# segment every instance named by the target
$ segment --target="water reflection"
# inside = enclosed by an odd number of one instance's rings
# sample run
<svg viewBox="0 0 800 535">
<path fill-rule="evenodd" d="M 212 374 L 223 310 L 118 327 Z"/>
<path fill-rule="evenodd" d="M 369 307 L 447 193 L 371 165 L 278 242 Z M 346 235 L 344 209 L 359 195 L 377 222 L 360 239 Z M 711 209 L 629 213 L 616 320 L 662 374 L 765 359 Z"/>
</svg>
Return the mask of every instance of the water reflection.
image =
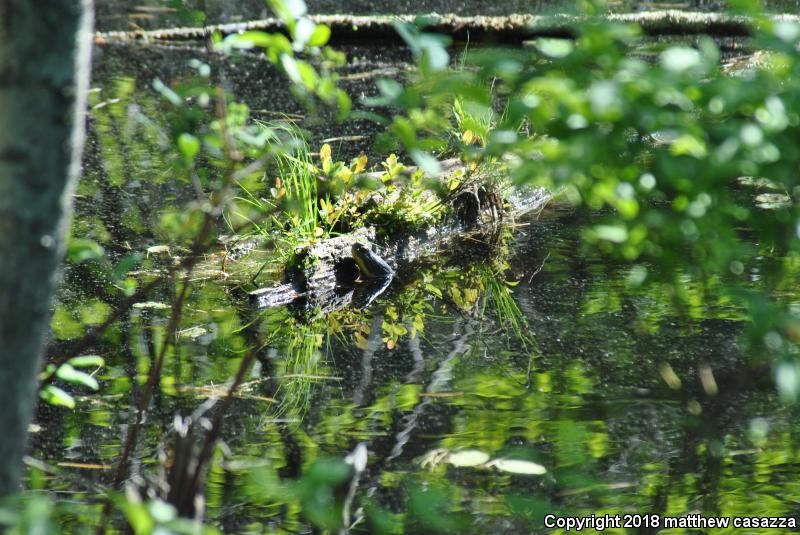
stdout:
<svg viewBox="0 0 800 535">
<path fill-rule="evenodd" d="M 208 485 L 208 515 L 233 532 L 255 522 L 285 530 L 300 529 L 307 521 L 280 491 L 283 479 L 297 477 L 312 460 L 327 456 L 342 458 L 362 442 L 369 449 L 369 462 L 356 490 L 356 502 L 368 506 L 354 515 L 356 532 L 375 532 L 378 518 L 392 519 L 417 532 L 519 532 L 541 525 L 544 513 L 644 512 L 679 515 L 695 511 L 710 514 L 792 514 L 797 498 L 796 410 L 776 400 L 769 370 L 743 353 L 739 341 L 744 327 L 724 308 L 705 307 L 685 315 L 671 306 L 670 297 L 631 289 L 627 269 L 582 254 L 579 245 L 580 218 L 555 211 L 519 232 L 504 277 L 519 285 L 506 286 L 522 314 L 517 318 L 495 300 L 485 303 L 489 270 L 444 269 L 420 277 L 422 290 L 382 295 L 369 310 L 350 309 L 318 317 L 297 317 L 284 307 L 256 313 L 212 279 L 195 283 L 173 353 L 169 354 L 151 418 L 149 429 L 170 429 L 174 413 L 191 414 L 233 374 L 247 347 L 263 335 L 267 341 L 224 423 L 225 455 L 213 466 Z M 119 429 L 129 422 L 128 409 L 162 337 L 168 311 L 154 302 L 137 307 L 110 342 L 97 348 L 110 362 L 102 378 L 102 395 L 84 399 L 76 413 L 42 406 L 33 454 L 68 471 L 108 483 L 108 468 L 118 457 Z M 133 479 L 145 486 L 167 437 L 153 431 L 137 444 Z M 464 452 L 479 452 L 482 462 L 452 461 Z M 540 465 L 547 473 L 525 472 Z M 94 464 L 100 469 L 72 468 Z"/>
</svg>

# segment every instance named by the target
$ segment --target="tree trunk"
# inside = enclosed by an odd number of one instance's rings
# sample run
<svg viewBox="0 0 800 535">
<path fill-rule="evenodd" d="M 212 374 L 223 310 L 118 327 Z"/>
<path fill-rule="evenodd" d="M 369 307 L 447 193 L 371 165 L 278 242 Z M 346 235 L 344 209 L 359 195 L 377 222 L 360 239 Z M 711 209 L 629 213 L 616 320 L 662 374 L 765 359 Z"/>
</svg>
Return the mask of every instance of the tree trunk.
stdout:
<svg viewBox="0 0 800 535">
<path fill-rule="evenodd" d="M 88 87 L 92 18 L 91 0 L 0 0 L 0 428 L 4 435 L 0 442 L 0 497 L 18 491 L 28 428 L 35 403 L 36 382 L 44 340 L 49 328 L 52 297 L 64 249 L 65 233 L 69 219 L 73 188 L 78 174 L 83 139 L 85 98 Z"/>
</svg>

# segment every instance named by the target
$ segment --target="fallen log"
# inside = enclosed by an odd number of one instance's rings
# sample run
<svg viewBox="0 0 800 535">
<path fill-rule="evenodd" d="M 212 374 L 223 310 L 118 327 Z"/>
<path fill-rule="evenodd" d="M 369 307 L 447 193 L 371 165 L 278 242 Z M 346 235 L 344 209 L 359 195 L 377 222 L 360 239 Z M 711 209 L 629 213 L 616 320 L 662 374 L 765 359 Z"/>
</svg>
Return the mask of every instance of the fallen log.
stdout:
<svg viewBox="0 0 800 535">
<path fill-rule="evenodd" d="M 386 261 L 402 281 L 410 282 L 421 263 L 430 261 L 445 252 L 457 252 L 458 257 L 465 250 L 478 244 L 485 248 L 482 254 L 490 254 L 497 243 L 505 224 L 540 212 L 551 198 L 550 192 L 542 188 L 524 189 L 507 198 L 483 190 L 476 183 L 473 188 L 462 191 L 448 200 L 448 212 L 451 217 L 445 217 L 440 223 L 420 232 L 402 233 L 381 237 L 377 235 L 375 227 L 362 228 L 352 233 L 331 238 L 297 249 L 284 271 L 284 284 L 254 291 L 249 294 L 252 303 L 260 309 L 290 303 L 301 309 L 315 309 L 330 313 L 351 304 L 359 307 L 368 305 L 375 297 L 374 292 L 383 290 L 378 281 L 361 280 L 359 270 L 351 251 L 354 244 L 361 243 L 369 247 Z M 445 175 L 465 171 L 459 160 L 447 160 L 441 163 Z"/>
<path fill-rule="evenodd" d="M 509 43 L 519 43 L 536 37 L 573 37 L 575 25 L 596 20 L 637 24 L 647 35 L 701 34 L 731 36 L 748 36 L 759 23 L 750 17 L 720 13 L 692 12 L 673 10 L 656 11 L 606 15 L 600 16 L 512 14 L 507 16 L 460 16 L 452 14 L 355 16 L 351 15 L 309 15 L 314 23 L 328 25 L 332 29 L 331 41 L 348 41 L 401 40 L 395 29 L 396 22 L 413 22 L 423 16 L 427 23 L 426 31 L 447 35 L 457 41 L 491 41 Z M 170 41 L 204 40 L 217 33 L 225 36 L 249 31 L 286 32 L 285 24 L 280 19 L 270 18 L 261 20 L 196 27 L 174 28 L 145 31 L 120 31 L 98 32 L 94 34 L 95 43 L 161 42 Z M 765 17 L 773 22 L 800 22 L 800 15 L 784 14 Z"/>
</svg>

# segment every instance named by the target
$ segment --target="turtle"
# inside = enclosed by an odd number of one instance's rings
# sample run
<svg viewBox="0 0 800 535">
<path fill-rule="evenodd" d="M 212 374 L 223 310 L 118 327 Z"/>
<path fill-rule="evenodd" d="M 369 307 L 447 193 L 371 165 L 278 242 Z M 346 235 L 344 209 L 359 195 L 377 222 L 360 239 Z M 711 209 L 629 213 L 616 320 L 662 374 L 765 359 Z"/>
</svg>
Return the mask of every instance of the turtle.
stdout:
<svg viewBox="0 0 800 535">
<path fill-rule="evenodd" d="M 391 279 L 394 275 L 394 271 L 385 260 L 372 251 L 369 247 L 361 243 L 356 243 L 351 246 L 351 251 L 353 258 L 358 266 L 361 278 L 366 279 Z"/>
<path fill-rule="evenodd" d="M 385 260 L 372 251 L 367 245 L 356 243 L 351 246 L 351 252 L 354 260 L 358 266 L 360 277 L 364 282 L 357 287 L 352 299 L 352 303 L 356 308 L 363 309 L 370 305 L 377 297 L 383 293 L 390 284 L 394 276 L 394 271 Z"/>
</svg>

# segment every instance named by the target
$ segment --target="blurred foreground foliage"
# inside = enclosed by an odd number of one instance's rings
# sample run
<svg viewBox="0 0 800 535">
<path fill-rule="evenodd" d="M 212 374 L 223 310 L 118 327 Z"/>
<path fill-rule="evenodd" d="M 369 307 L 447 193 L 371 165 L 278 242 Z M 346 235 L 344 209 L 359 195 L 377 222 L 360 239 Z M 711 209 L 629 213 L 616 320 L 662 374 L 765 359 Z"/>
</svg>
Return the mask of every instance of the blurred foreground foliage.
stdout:
<svg viewBox="0 0 800 535">
<path fill-rule="evenodd" d="M 454 150 L 467 160 L 505 160 L 516 183 L 543 185 L 560 192 L 564 199 L 596 217 L 584 233 L 584 245 L 630 267 L 629 286 L 656 284 L 680 311 L 702 303 L 723 301 L 743 308 L 753 328 L 748 333 L 752 358 L 774 364 L 778 387 L 787 400 L 795 400 L 800 392 L 800 369 L 796 358 L 800 333 L 800 313 L 793 304 L 800 257 L 800 105 L 800 25 L 763 16 L 755 2 L 738 1 L 732 5 L 753 22 L 746 56 L 723 62 L 720 50 L 711 38 L 699 37 L 694 45 L 654 45 L 646 41 L 639 27 L 592 16 L 603 12 L 602 2 L 588 2 L 586 18 L 569 29 L 574 39 L 540 38 L 521 49 L 480 49 L 467 51 L 455 70 L 442 59 L 447 44 L 414 26 L 403 26 L 400 32 L 420 58 L 420 69 L 407 88 L 388 81 L 380 85 L 382 96 L 372 101 L 404 112 L 394 118 L 389 130 L 413 154 Z M 759 269 L 764 256 L 786 259 L 770 271 Z M 686 292 L 689 287 L 699 287 L 701 292 Z"/>
</svg>

